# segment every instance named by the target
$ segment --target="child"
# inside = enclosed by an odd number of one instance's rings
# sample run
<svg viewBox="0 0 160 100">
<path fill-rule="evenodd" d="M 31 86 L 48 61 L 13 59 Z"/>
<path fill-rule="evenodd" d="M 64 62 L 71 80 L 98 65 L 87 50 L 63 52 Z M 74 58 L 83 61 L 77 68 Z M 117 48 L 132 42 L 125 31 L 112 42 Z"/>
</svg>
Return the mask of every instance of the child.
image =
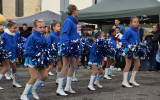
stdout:
<svg viewBox="0 0 160 100">
<path fill-rule="evenodd" d="M 102 88 L 102 86 L 101 86 L 99 81 L 102 74 L 103 74 L 102 63 L 103 57 L 99 55 L 96 55 L 95 52 L 95 41 L 92 45 L 91 49 L 90 50 L 90 55 L 88 64 L 92 66 L 92 73 L 90 79 L 89 86 L 88 84 L 88 89 L 92 91 L 96 90 L 93 85 L 93 83 L 100 88 Z M 104 38 L 104 33 L 98 30 L 95 32 L 95 37 L 96 39 L 100 38 Z M 98 69 L 99 70 L 99 74 L 97 74 Z M 94 83 L 94 79 L 96 78 L 96 80 Z M 96 76 L 97 75 L 97 78 Z"/>
<path fill-rule="evenodd" d="M 51 32 L 50 31 L 50 27 L 48 26 L 46 26 L 44 35 L 45 35 L 46 38 L 48 38 L 48 37 Z"/>
<path fill-rule="evenodd" d="M 104 78 L 107 79 L 111 79 L 113 78 L 109 77 L 109 67 L 110 69 L 110 73 L 111 71 L 110 75 L 113 76 L 114 76 L 112 73 L 114 67 L 116 63 L 115 56 L 107 56 L 107 65 L 106 65 Z M 117 38 L 115 38 L 116 32 L 115 34 L 115 29 L 111 29 L 109 32 L 110 35 L 109 38 L 110 39 L 112 44 L 115 49 L 116 49 L 117 42 L 116 44 L 116 42 Z"/>
<path fill-rule="evenodd" d="M 9 21 L 11 22 L 8 22 L 7 26 L 8 28 L 4 31 L 6 32 L 2 34 L 2 35 L 5 40 L 5 44 L 4 42 L 3 48 L 9 51 L 9 53 L 10 51 L 12 56 L 8 59 L 6 59 L 6 60 L 2 62 L 4 67 L 3 68 L 1 72 L 0 73 L 0 80 L 1 80 L 3 76 L 9 69 L 9 65 L 10 65 L 12 69 L 13 81 L 13 87 L 18 87 L 18 88 L 22 87 L 17 81 L 16 65 L 15 58 L 16 53 L 17 41 L 16 43 L 17 35 L 15 34 L 17 27 L 17 26 L 15 22 Z M 0 89 L 4 89 L 2 88 L 0 87 Z"/>
<path fill-rule="evenodd" d="M 74 71 L 77 64 L 76 61 L 76 57 L 72 57 L 62 56 L 63 61 L 63 65 L 60 75 L 58 87 L 57 92 L 56 90 L 57 95 L 65 96 L 69 95 L 65 93 L 66 92 L 73 94 L 76 93 L 76 92 L 72 90 L 71 86 L 71 82 Z M 62 44 L 69 45 L 72 40 L 76 40 L 79 39 L 79 35 L 77 33 L 77 21 L 76 17 L 78 16 L 78 10 L 76 6 L 71 4 L 69 5 L 68 5 L 66 10 L 66 14 L 68 14 L 67 18 L 64 23 L 61 37 L 60 42 L 62 46 Z M 66 74 L 67 72 L 67 81 L 66 86 L 64 90 L 63 89 L 63 80 Z M 68 71 L 69 64 L 70 66 L 69 70 Z M 65 92 L 63 91 L 65 90 Z M 63 47 L 62 48 L 63 50 Z"/>
<path fill-rule="evenodd" d="M 117 50 L 122 48 L 122 44 L 121 39 L 123 35 L 120 33 L 120 28 L 118 27 L 115 28 L 116 36 L 115 36 L 117 39 Z M 117 55 L 119 56 L 116 56 L 116 62 L 117 60 L 116 66 L 118 71 L 121 71 L 122 65 L 123 61 L 122 63 L 123 57 L 121 55 Z"/>
<path fill-rule="evenodd" d="M 52 22 L 51 25 L 52 33 L 48 36 L 47 40 L 47 44 L 50 45 L 54 43 L 58 45 L 60 42 L 60 32 L 59 34 L 60 30 L 60 27 L 61 29 L 60 24 L 59 22 Z M 58 80 L 62 66 L 61 61 L 61 57 L 59 57 L 61 56 L 57 57 L 56 62 L 58 67 L 57 74 L 56 84 L 58 84 Z M 47 72 L 51 71 L 53 68 L 53 64 L 52 64 L 47 68 Z"/>
<path fill-rule="evenodd" d="M 26 50 L 24 55 L 25 55 L 26 59 L 25 57 L 25 65 L 27 65 L 31 76 L 30 80 L 26 83 L 26 86 L 20 98 L 22 100 L 28 100 L 27 94 L 28 94 L 32 86 L 32 94 L 35 100 L 39 99 L 38 95 L 37 94 L 38 90 L 41 86 L 42 84 L 48 76 L 48 75 L 45 68 L 42 68 L 36 69 L 36 68 L 31 59 L 31 57 L 35 56 L 36 52 L 35 50 L 37 45 L 42 43 L 46 43 L 46 39 L 44 35 L 45 29 L 45 23 L 41 20 L 35 20 L 34 23 L 34 29 L 33 33 L 29 36 L 26 42 L 25 49 Z M 38 80 L 37 77 L 37 69 L 39 73 L 40 73 L 41 76 Z"/>
<path fill-rule="evenodd" d="M 140 66 L 140 60 L 138 56 L 137 57 L 135 53 L 134 56 L 135 56 L 133 60 L 134 60 L 134 67 L 132 73 L 132 75 L 128 84 L 128 75 L 129 71 L 132 61 L 132 59 L 128 59 L 127 56 L 125 57 L 126 63 L 126 65 L 123 72 L 123 78 L 122 87 L 126 87 L 129 88 L 134 87 L 129 84 L 130 83 L 135 86 L 139 86 L 141 84 L 138 84 L 135 80 L 136 75 Z M 134 17 L 130 19 L 130 25 L 131 25 L 130 27 L 125 33 L 122 38 L 122 44 L 127 48 L 128 46 L 137 42 L 140 42 L 139 33 L 139 27 L 138 29 L 139 25 L 139 19 L 136 17 Z"/>
<path fill-rule="evenodd" d="M 77 65 L 74 73 L 72 79 L 72 81 L 78 81 L 77 76 L 78 66 L 80 58 L 78 57 L 76 60 Z M 81 32 L 81 24 L 79 22 L 77 25 L 77 32 L 79 35 L 79 39 L 82 39 L 83 36 Z"/>
</svg>

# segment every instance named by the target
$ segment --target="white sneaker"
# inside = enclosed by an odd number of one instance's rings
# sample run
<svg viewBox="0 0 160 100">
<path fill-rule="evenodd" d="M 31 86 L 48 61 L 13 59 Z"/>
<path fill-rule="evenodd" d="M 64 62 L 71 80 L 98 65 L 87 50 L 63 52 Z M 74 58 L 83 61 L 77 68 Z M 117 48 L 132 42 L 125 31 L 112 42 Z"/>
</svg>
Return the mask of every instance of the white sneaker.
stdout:
<svg viewBox="0 0 160 100">
<path fill-rule="evenodd" d="M 6 72 L 5 75 L 4 75 L 7 80 L 11 80 L 11 78 L 8 72 Z"/>
<path fill-rule="evenodd" d="M 53 76 L 54 75 L 51 71 L 47 73 L 49 74 L 47 75 Z"/>
<path fill-rule="evenodd" d="M 3 90 L 5 88 L 0 87 L 0 90 Z"/>
</svg>

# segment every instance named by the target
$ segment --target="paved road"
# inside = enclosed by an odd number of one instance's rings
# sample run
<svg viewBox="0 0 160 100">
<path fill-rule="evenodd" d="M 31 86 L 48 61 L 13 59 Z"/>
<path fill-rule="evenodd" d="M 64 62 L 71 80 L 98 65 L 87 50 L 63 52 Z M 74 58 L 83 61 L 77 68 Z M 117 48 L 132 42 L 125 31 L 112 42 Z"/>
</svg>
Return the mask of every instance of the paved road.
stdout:
<svg viewBox="0 0 160 100">
<path fill-rule="evenodd" d="M 141 86 L 140 87 L 128 88 L 122 88 L 121 86 L 122 76 L 122 72 L 115 72 L 114 74 L 116 75 L 113 80 L 109 80 L 101 79 L 101 84 L 103 85 L 103 89 L 99 89 L 96 87 L 97 90 L 95 91 L 91 91 L 87 90 L 88 82 L 89 84 L 89 79 L 91 74 L 91 70 L 85 69 L 80 69 L 78 75 L 78 77 L 79 81 L 75 83 L 75 81 L 72 85 L 74 91 L 75 90 L 77 93 L 73 95 L 74 94 L 70 94 L 70 95 L 66 97 L 56 96 L 56 91 L 57 87 L 55 84 L 55 82 L 56 76 L 49 76 L 47 80 L 44 82 L 45 86 L 46 87 L 42 87 L 41 91 L 39 93 L 40 100 L 160 100 L 160 72 L 152 72 L 140 71 L 137 78 L 137 82 L 141 84 Z M 0 100 L 19 100 L 19 98 L 24 89 L 25 83 L 29 80 L 30 76 L 28 71 L 27 68 L 18 68 L 19 79 L 19 83 L 24 86 L 23 87 L 23 88 L 13 88 L 12 85 L 12 81 L 9 81 L 4 79 L 0 81 L 0 86 L 4 88 L 5 88 L 5 90 L 1 90 L 0 93 Z M 32 96 L 31 100 L 34 100 Z M 55 73 L 55 69 L 53 72 Z"/>
</svg>

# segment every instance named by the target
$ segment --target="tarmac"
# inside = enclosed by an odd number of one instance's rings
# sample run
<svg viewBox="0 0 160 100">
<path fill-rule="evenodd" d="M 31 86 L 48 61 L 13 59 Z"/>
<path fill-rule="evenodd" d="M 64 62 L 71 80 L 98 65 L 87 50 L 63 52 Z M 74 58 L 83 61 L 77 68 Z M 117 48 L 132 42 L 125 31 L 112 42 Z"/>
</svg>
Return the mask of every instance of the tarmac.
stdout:
<svg viewBox="0 0 160 100">
<path fill-rule="evenodd" d="M 100 82 L 103 87 L 102 90 L 95 86 L 96 90 L 97 91 L 89 91 L 87 88 L 92 70 L 90 69 L 79 69 L 78 76 L 78 82 L 72 82 L 72 89 L 77 92 L 75 93 L 77 94 L 68 94 L 70 95 L 65 97 L 61 96 L 57 96 L 56 93 L 57 86 L 55 83 L 56 77 L 56 71 L 54 70 L 51 71 L 55 74 L 54 76 L 49 76 L 48 78 L 44 83 L 44 85 L 38 93 L 40 100 L 160 100 L 160 72 L 156 71 L 157 72 L 139 71 L 139 72 L 136 78 L 137 82 L 141 85 L 139 87 L 127 88 L 123 88 L 121 85 L 122 80 L 123 76 L 123 72 L 122 71 L 118 72 L 114 72 L 114 76 L 112 80 L 101 79 Z M 2 79 L 0 82 L 0 86 L 4 88 L 4 90 L 0 90 L 0 100 L 21 100 L 19 99 L 24 89 L 25 85 L 30 78 L 29 72 L 27 68 L 18 68 L 17 71 L 19 76 L 18 77 L 18 82 L 24 87 L 20 88 L 14 88 L 12 85 L 12 81 L 10 80 Z M 32 96 L 30 100 L 34 100 Z M 2 67 L 0 67 L 1 71 Z"/>
</svg>

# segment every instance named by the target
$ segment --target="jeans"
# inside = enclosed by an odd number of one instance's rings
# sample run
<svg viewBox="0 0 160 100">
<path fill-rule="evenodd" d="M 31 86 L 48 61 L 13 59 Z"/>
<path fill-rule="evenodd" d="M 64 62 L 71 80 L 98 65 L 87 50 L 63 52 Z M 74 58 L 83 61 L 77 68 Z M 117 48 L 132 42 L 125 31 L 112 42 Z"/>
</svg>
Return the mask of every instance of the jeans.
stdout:
<svg viewBox="0 0 160 100">
<path fill-rule="evenodd" d="M 158 50 L 153 50 L 150 52 L 149 59 L 149 63 L 150 65 L 149 70 L 155 71 L 157 67 L 156 57 L 157 51 Z"/>
</svg>

